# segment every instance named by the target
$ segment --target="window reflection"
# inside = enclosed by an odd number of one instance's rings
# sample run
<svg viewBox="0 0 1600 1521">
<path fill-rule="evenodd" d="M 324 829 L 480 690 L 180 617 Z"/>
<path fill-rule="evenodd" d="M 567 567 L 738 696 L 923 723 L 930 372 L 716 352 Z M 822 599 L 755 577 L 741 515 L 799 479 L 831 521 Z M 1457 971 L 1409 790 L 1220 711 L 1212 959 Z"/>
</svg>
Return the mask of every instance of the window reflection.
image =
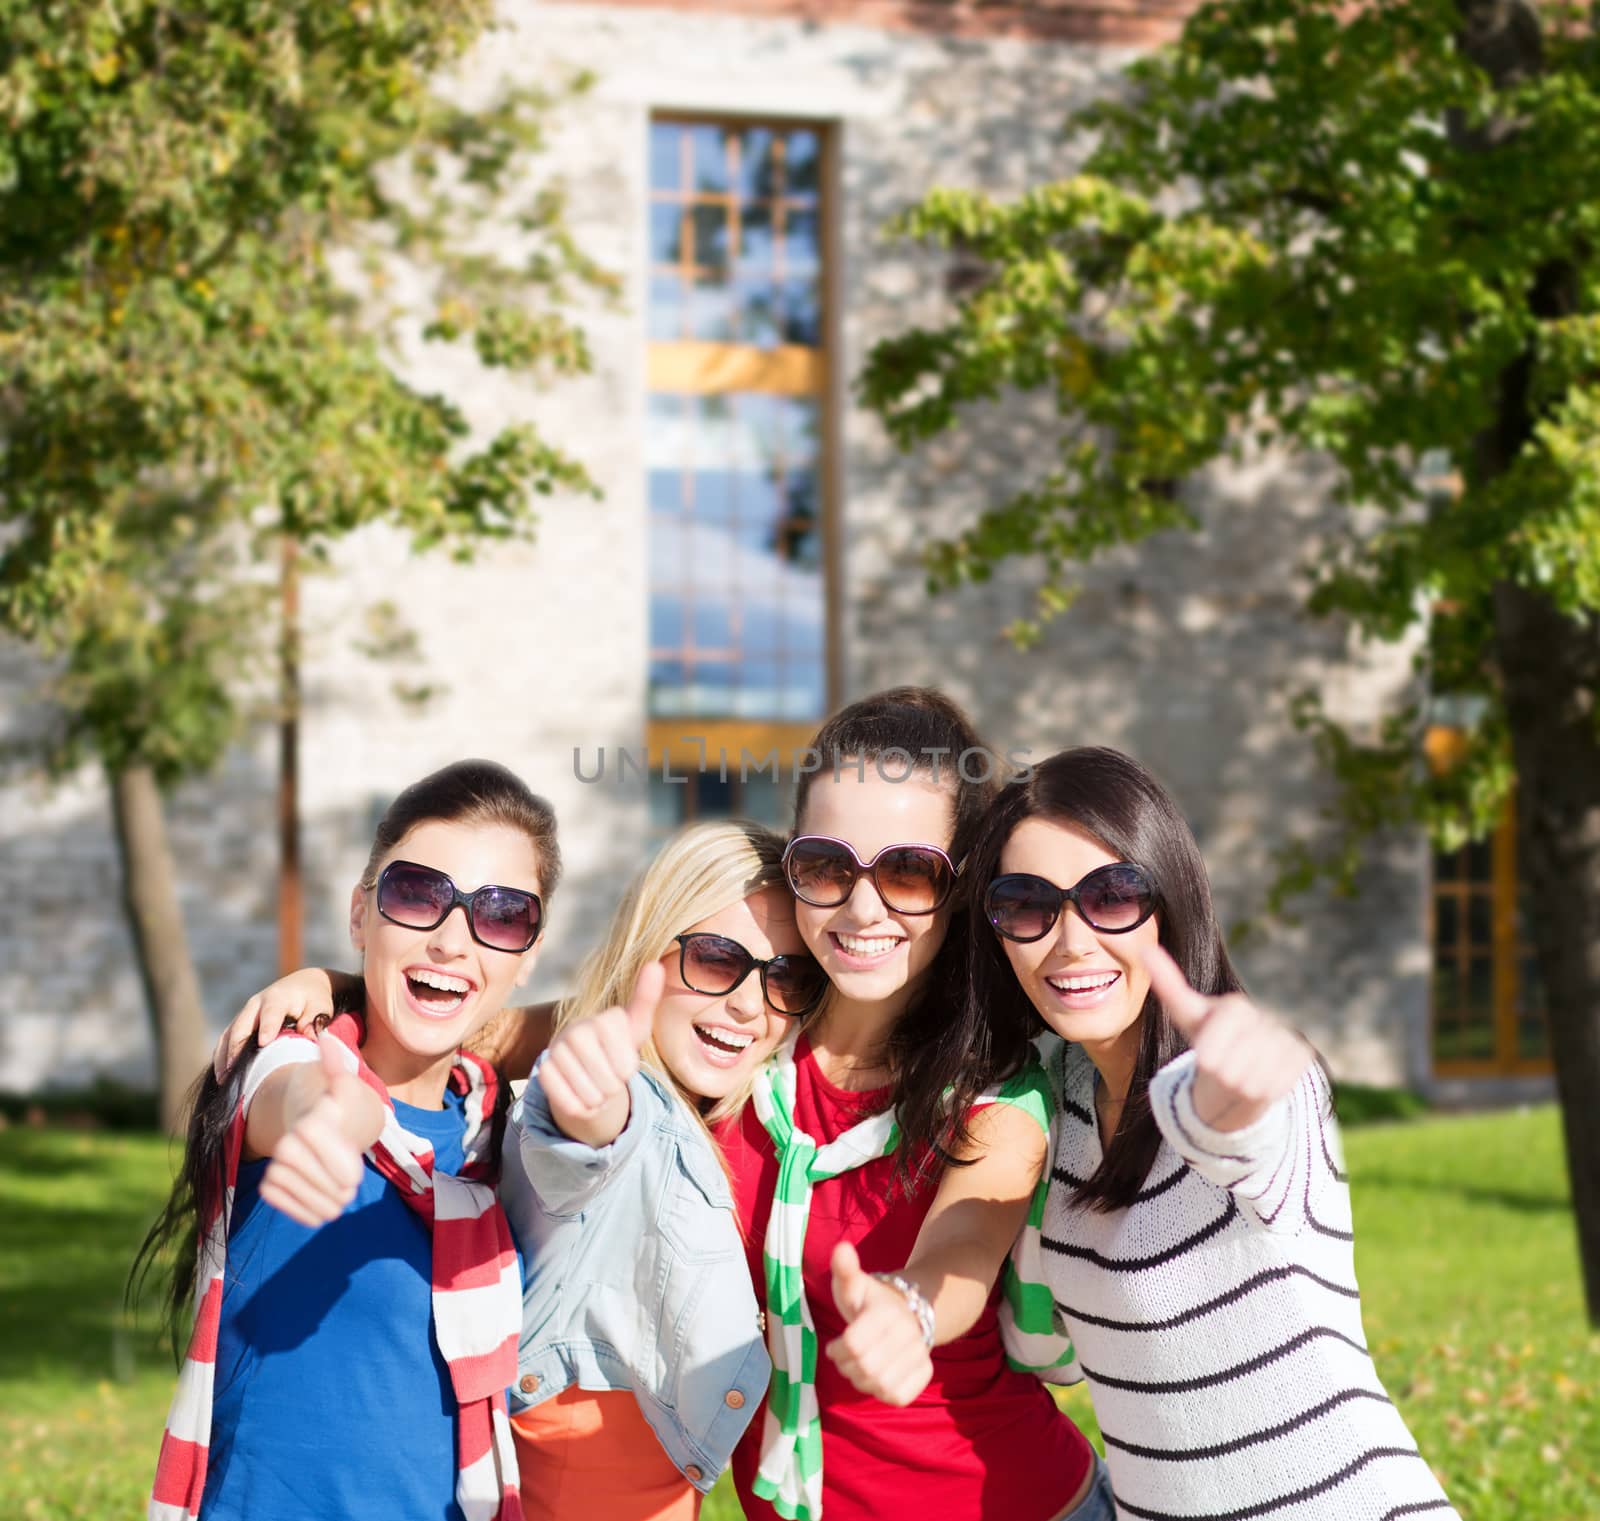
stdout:
<svg viewBox="0 0 1600 1521">
<path fill-rule="evenodd" d="M 777 132 L 770 128 L 657 121 L 651 128 L 650 169 L 651 337 L 733 342 L 768 348 L 783 344 L 817 345 L 820 333 L 820 134 L 815 128 Z"/>
<path fill-rule="evenodd" d="M 824 707 L 824 609 L 816 464 L 816 401 L 760 395 L 680 396 L 658 394 L 652 398 L 648 443 L 651 514 L 651 710 L 653 714 L 806 719 Z"/>
</svg>

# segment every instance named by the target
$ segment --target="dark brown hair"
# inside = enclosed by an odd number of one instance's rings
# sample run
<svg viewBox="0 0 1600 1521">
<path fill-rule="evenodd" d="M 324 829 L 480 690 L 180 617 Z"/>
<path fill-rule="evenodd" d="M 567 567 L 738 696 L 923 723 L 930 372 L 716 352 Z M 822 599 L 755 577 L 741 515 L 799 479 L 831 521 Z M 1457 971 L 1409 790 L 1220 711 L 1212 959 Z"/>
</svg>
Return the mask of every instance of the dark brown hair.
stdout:
<svg viewBox="0 0 1600 1521">
<path fill-rule="evenodd" d="M 1116 857 L 1144 866 L 1156 881 L 1159 940 L 1197 991 L 1214 996 L 1244 989 L 1228 957 L 1214 910 L 1208 876 L 1193 833 L 1174 800 L 1151 773 L 1127 755 L 1109 748 L 1086 747 L 1061 751 L 1003 789 L 989 813 L 971 858 L 969 890 L 978 909 L 970 920 L 970 974 L 966 982 L 972 1017 L 984 1015 L 1010 1040 L 1039 1033 L 1040 1017 L 1015 977 L 999 937 L 982 917 L 981 897 L 998 870 L 1002 850 L 1016 827 L 1031 817 L 1074 826 L 1090 835 Z M 1096 1172 L 1074 1193 L 1073 1204 L 1108 1212 L 1131 1204 L 1145 1183 L 1162 1141 L 1147 1096 L 1152 1074 L 1187 1047 L 1152 993 L 1143 1006 L 1141 1037 L 1132 1080 L 1118 1127 Z"/>
<path fill-rule="evenodd" d="M 970 856 L 997 786 L 998 763 L 961 707 L 933 688 L 905 686 L 873 694 L 840 710 L 824 723 L 812 742 L 821 769 L 801 776 L 794 809 L 797 831 L 812 789 L 866 761 L 897 777 L 909 769 L 936 778 L 952 797 L 953 829 L 948 854 L 961 870 L 945 940 L 933 958 L 921 994 L 900 1017 L 890 1034 L 887 1053 L 893 1098 L 902 1137 L 899 1158 L 901 1180 L 909 1189 L 940 1160 L 947 1163 L 968 1138 L 964 1118 L 979 1093 L 1018 1068 L 1027 1056 L 1028 1029 L 994 1026 L 966 996 L 967 961 L 966 896 L 962 889 L 970 871 Z"/>
<path fill-rule="evenodd" d="M 131 1302 L 151 1270 L 170 1248 L 174 1253 L 170 1282 L 166 1284 L 162 1307 L 172 1335 L 174 1354 L 180 1355 L 178 1336 L 195 1288 L 199 1231 L 224 1196 L 226 1143 L 244 1077 L 259 1050 L 248 1041 L 220 1083 L 208 1065 L 192 1094 L 184 1157 L 166 1205 L 136 1254 L 126 1289 Z M 464 760 L 444 767 L 404 789 L 387 809 L 377 828 L 361 885 L 373 887 L 381 860 L 422 823 L 502 824 L 522 832 L 533 845 L 538 859 L 540 896 L 546 910 L 562 873 L 555 816 L 549 804 L 506 768 L 488 760 Z M 497 1172 L 511 1092 L 502 1073 L 492 1124 L 490 1155 L 493 1172 Z"/>
<path fill-rule="evenodd" d="M 470 759 L 449 764 L 405 788 L 390 805 L 377 826 L 361 886 L 375 887 L 380 864 L 416 827 L 429 821 L 473 825 L 502 825 L 522 833 L 534 847 L 538 862 L 540 897 L 546 908 L 558 885 L 562 869 L 555 814 L 547 801 L 530 790 L 510 769 L 490 760 Z"/>
</svg>

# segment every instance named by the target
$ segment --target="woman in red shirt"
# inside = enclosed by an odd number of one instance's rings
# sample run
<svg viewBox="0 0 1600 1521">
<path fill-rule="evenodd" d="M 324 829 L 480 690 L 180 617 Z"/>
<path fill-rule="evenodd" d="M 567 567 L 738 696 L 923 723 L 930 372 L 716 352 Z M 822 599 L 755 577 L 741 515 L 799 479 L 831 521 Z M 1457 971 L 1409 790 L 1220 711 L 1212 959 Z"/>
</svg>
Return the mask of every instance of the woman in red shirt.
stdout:
<svg viewBox="0 0 1600 1521">
<path fill-rule="evenodd" d="M 924 1521 L 931 1515 L 1023 1521 L 1111 1515 L 1091 1447 L 1035 1378 L 1007 1367 L 999 1336 L 997 1282 L 1006 1248 L 1021 1225 L 1046 1144 L 1039 1105 L 992 1099 L 994 1086 L 1025 1068 L 1027 1048 L 1001 1048 L 985 1024 L 963 1020 L 964 935 L 950 932 L 958 870 L 984 814 L 998 765 L 957 705 L 930 689 L 898 688 L 858 702 L 830 718 L 812 743 L 821 766 L 799 779 L 794 836 L 784 859 L 802 937 L 833 983 L 825 1006 L 778 1061 L 757 1100 L 720 1130 L 755 1280 L 764 1293 L 776 1373 L 766 1412 L 747 1429 L 732 1466 L 746 1517 L 821 1521 Z M 900 1407 L 859 1394 L 845 1374 L 852 1352 L 839 1338 L 852 1320 L 901 1312 L 909 1299 L 933 1345 L 933 1380 Z M 905 1264 L 913 1253 L 938 1267 L 929 1297 L 869 1276 Z"/>
</svg>

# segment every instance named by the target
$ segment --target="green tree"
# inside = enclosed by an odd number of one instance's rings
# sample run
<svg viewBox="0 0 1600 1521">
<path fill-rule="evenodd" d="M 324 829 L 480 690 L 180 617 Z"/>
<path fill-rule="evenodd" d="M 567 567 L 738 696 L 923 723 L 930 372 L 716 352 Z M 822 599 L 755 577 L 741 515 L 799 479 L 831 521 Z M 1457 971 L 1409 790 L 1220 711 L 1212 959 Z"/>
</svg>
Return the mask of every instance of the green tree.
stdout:
<svg viewBox="0 0 1600 1521">
<path fill-rule="evenodd" d="M 166 842 L 160 794 L 210 765 L 274 690 L 279 628 L 269 598 L 283 545 L 314 567 L 340 538 L 373 521 L 400 525 L 417 545 L 469 554 L 476 543 L 531 530 L 533 494 L 590 487 L 582 468 L 526 425 L 477 438 L 456 406 L 404 379 L 390 360 L 397 333 L 473 344 L 482 363 L 559 376 L 588 365 L 581 334 L 561 315 L 577 295 L 610 287 L 569 238 L 560 195 L 528 170 L 558 92 L 508 91 L 483 110 L 452 105 L 435 84 L 487 26 L 488 0 L 400 0 L 332 6 L 307 0 L 125 0 L 0 0 L 0 553 L 0 627 L 36 647 L 57 677 L 48 760 L 58 770 L 98 758 L 109 776 L 130 918 L 157 1034 L 164 1119 L 175 1124 L 183 1092 L 203 1061 L 203 1026 Z M 485 219 L 504 230 L 496 251 L 483 251 Z"/>
<path fill-rule="evenodd" d="M 1227 0 L 1194 13 L 1179 41 L 1133 66 L 1126 92 L 1069 124 L 1098 138 L 1082 172 L 1008 202 L 940 189 L 902 220 L 902 231 L 959 251 L 978 274 L 945 325 L 895 336 L 870 355 L 862 391 L 905 448 L 946 429 L 965 405 L 1018 389 L 1052 395 L 1060 422 L 1058 452 L 1039 477 L 928 555 L 936 586 L 986 578 L 998 561 L 1020 556 L 1041 566 L 1038 614 L 1011 631 L 1024 644 L 1071 601 L 1074 568 L 1108 546 L 1196 523 L 1175 481 L 1255 440 L 1322 455 L 1336 467 L 1342 528 L 1308 573 L 1309 611 L 1347 618 L 1368 637 L 1395 641 L 1429 620 L 1433 683 L 1475 699 L 1465 762 L 1441 779 L 1420 764 L 1414 715 L 1396 715 L 1377 738 L 1345 735 L 1312 706 L 1303 713 L 1342 782 L 1340 812 L 1354 832 L 1421 818 L 1442 844 L 1484 831 L 1515 784 L 1523 855 L 1544 982 L 1591 1315 L 1600 1321 L 1600 41 L 1594 9 L 1502 0 Z M 1420 468 L 1426 454 L 1449 460 L 1459 488 L 1441 495 Z"/>
</svg>

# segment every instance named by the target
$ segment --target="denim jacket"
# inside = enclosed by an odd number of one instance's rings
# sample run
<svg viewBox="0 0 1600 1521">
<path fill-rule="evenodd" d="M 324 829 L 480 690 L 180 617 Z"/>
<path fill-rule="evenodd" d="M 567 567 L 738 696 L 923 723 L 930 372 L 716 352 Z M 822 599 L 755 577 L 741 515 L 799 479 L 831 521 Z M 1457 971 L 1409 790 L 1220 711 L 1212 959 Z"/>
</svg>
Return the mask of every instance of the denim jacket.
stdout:
<svg viewBox="0 0 1600 1521">
<path fill-rule="evenodd" d="M 727 1178 L 708 1138 L 657 1074 L 642 1068 L 631 1081 L 628 1124 L 612 1144 L 596 1149 L 562 1136 L 551 1116 L 536 1066 L 511 1115 L 499 1192 L 525 1260 L 524 1306 L 517 1381 L 510 1390 L 513 1411 L 534 1405 L 574 1384 L 589 1390 L 630 1390 L 669 1457 L 698 1490 L 709 1491 L 765 1394 L 771 1367 Z"/>
</svg>

